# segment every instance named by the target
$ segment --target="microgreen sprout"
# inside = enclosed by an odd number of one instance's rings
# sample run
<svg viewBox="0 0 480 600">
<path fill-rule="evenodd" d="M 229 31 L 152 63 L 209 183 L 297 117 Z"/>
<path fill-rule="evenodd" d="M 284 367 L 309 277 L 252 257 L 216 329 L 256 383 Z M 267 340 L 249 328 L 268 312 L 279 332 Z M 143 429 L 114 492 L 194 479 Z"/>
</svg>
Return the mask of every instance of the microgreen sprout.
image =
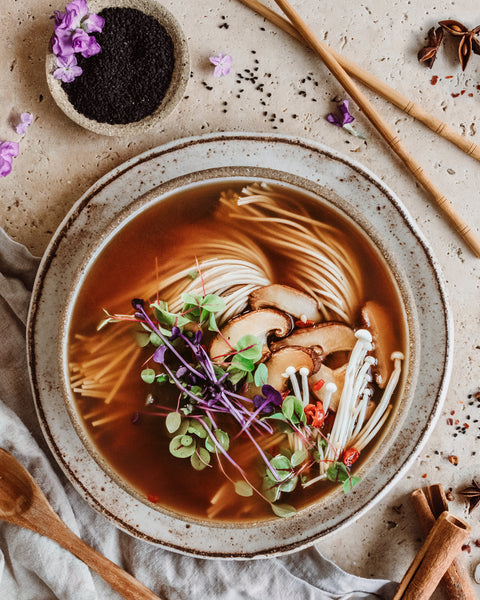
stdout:
<svg viewBox="0 0 480 600">
<path fill-rule="evenodd" d="M 220 337 L 215 316 L 226 307 L 223 298 L 213 294 L 184 293 L 182 297 L 183 305 L 180 311 L 172 313 L 167 303 L 158 298 L 148 306 L 142 299 L 133 299 L 134 315 L 108 315 L 101 325 L 120 321 L 130 321 L 138 326 L 135 336 L 140 347 L 151 350 L 139 375 L 149 389 L 147 405 L 150 412 L 138 413 L 132 417 L 132 423 L 140 424 L 140 415 L 147 414 L 164 418 L 166 431 L 170 438 L 169 451 L 176 458 L 190 461 L 192 468 L 199 471 L 212 467 L 212 457 L 239 496 L 248 497 L 255 493 L 270 504 L 274 513 L 283 517 L 291 516 L 297 509 L 280 501 L 283 495 L 293 492 L 299 485 L 305 487 L 323 479 L 341 483 L 346 493 L 361 479 L 350 475 L 350 469 L 360 453 L 352 446 L 340 458 L 337 446 L 330 441 L 330 432 L 325 434 L 326 412 L 321 401 L 310 401 L 308 370 L 288 367 L 284 375 L 291 390 L 282 393 L 268 383 L 268 367 L 262 362 L 264 351 L 262 341 L 250 333 L 241 337 L 225 355 L 212 359 L 204 345 L 204 337 L 209 331 Z M 231 447 L 240 436 L 246 438 L 261 463 L 260 483 L 257 488 L 248 478 L 245 468 L 232 456 Z M 359 379 L 353 379 L 349 385 L 357 393 L 363 393 L 365 379 L 364 356 L 369 347 L 369 336 L 360 332 L 359 346 L 353 354 L 353 360 L 360 371 Z M 177 389 L 177 401 L 175 407 L 159 406 L 158 397 L 164 385 Z M 262 436 L 279 435 L 279 448 L 272 455 L 262 447 Z M 367 429 L 356 432 L 363 441 L 377 425 L 380 415 Z M 243 394 L 251 383 L 259 388 L 261 392 L 249 397 Z M 231 478 L 232 466 L 240 479 Z M 229 463 L 228 474 L 221 462 Z"/>
</svg>

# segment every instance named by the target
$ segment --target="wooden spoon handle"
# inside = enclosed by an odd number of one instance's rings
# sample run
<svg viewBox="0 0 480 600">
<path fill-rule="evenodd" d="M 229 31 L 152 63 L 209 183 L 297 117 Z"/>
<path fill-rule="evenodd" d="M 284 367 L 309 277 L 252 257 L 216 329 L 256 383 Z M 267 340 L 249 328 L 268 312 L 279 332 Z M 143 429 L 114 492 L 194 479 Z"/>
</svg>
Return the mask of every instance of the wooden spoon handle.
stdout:
<svg viewBox="0 0 480 600">
<path fill-rule="evenodd" d="M 158 596 L 128 573 L 87 544 L 77 536 L 66 526 L 60 521 L 49 536 L 65 549 L 69 551 L 80 559 L 107 582 L 127 600 L 159 600 Z"/>
</svg>

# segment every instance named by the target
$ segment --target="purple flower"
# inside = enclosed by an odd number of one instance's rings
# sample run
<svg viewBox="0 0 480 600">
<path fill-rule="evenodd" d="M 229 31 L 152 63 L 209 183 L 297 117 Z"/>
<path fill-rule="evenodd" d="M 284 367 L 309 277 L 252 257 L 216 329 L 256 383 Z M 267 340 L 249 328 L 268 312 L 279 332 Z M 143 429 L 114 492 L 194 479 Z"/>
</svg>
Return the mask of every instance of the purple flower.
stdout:
<svg viewBox="0 0 480 600">
<path fill-rule="evenodd" d="M 18 156 L 19 152 L 19 144 L 16 142 L 10 142 L 6 141 L 0 143 L 0 177 L 6 176 L 11 172 L 12 168 L 12 162 L 14 157 Z"/>
<path fill-rule="evenodd" d="M 348 109 L 350 100 L 346 99 L 337 105 L 338 113 L 331 113 L 327 115 L 327 120 L 333 125 L 341 127 L 354 121 L 354 117 L 350 114 Z"/>
<path fill-rule="evenodd" d="M 72 44 L 72 32 L 69 30 L 60 29 L 56 29 L 51 39 L 52 52 L 57 56 L 66 57 L 74 54 L 75 51 Z"/>
<path fill-rule="evenodd" d="M 86 0 L 74 0 L 65 7 L 66 13 L 65 19 L 67 24 L 69 28 L 73 30 L 79 28 L 82 20 L 83 19 L 88 16 L 88 8 Z"/>
<path fill-rule="evenodd" d="M 215 77 L 220 77 L 229 74 L 230 70 L 233 60 L 230 55 L 224 55 L 221 53 L 217 56 L 213 56 L 209 58 L 210 62 L 215 65 L 214 74 Z"/>
<path fill-rule="evenodd" d="M 96 32 L 101 33 L 103 29 L 105 23 L 105 19 L 98 15 L 94 14 L 90 14 L 82 20 L 81 26 L 87 33 L 91 33 Z"/>
<path fill-rule="evenodd" d="M 76 77 L 82 74 L 82 69 L 77 64 L 77 60 L 73 54 L 68 56 L 63 57 L 58 55 L 56 61 L 58 68 L 54 71 L 53 76 L 55 79 L 59 79 L 66 83 L 72 82 Z"/>
<path fill-rule="evenodd" d="M 351 124 L 354 120 L 354 118 L 350 113 L 348 109 L 349 107 L 349 101 L 350 100 L 346 99 L 336 105 L 338 110 L 337 114 L 333 113 L 328 114 L 326 118 L 332 124 L 336 126 L 341 127 L 345 129 L 353 135 L 362 139 L 366 139 L 364 134 L 356 131 Z"/>
<path fill-rule="evenodd" d="M 89 13 L 86 0 L 74 0 L 65 7 L 65 12 L 55 11 L 53 17 L 55 23 L 54 28 L 54 33 L 51 39 L 52 50 L 55 55 L 64 57 L 69 56 L 77 52 L 81 52 L 83 57 L 87 58 L 99 53 L 101 49 L 95 38 L 89 34 L 95 32 L 101 32 L 105 22 L 102 16 Z"/>
<path fill-rule="evenodd" d="M 20 115 L 20 123 L 16 126 L 16 130 L 17 134 L 21 135 L 25 135 L 27 128 L 32 124 L 33 120 L 33 116 L 31 113 L 25 112 Z"/>
<path fill-rule="evenodd" d="M 274 412 L 276 406 L 281 406 L 283 401 L 282 394 L 274 388 L 270 384 L 266 384 L 262 386 L 262 395 L 255 395 L 253 399 L 253 403 L 256 409 L 260 409 L 260 411 L 269 414 Z"/>
<path fill-rule="evenodd" d="M 75 53 L 81 53 L 84 58 L 87 58 L 97 54 L 101 51 L 100 47 L 94 36 L 90 36 L 82 29 L 76 29 L 72 36 L 72 46 Z"/>
</svg>

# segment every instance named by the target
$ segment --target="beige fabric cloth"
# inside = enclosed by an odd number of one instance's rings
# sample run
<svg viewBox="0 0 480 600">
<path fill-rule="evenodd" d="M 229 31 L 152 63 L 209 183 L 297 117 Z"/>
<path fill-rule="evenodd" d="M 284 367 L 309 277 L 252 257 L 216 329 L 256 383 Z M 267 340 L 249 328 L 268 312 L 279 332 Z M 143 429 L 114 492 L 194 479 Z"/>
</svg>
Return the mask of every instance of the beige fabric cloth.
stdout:
<svg viewBox="0 0 480 600">
<path fill-rule="evenodd" d="M 0 446 L 11 452 L 26 466 L 40 485 L 56 511 L 72 530 L 88 543 L 135 576 L 165 600 L 257 600 L 290 598 L 296 600 L 391 600 L 398 585 L 391 582 L 358 578 L 344 572 L 327 560 L 314 548 L 284 557 L 245 561 L 206 560 L 188 557 L 155 547 L 121 532 L 92 509 L 75 491 L 57 467 L 42 437 L 34 409 L 28 377 L 25 346 L 25 327 L 31 290 L 39 261 L 22 246 L 12 241 L 0 227 Z M 0 599 L 7 600 L 115 600 L 121 597 L 78 560 L 53 542 L 34 533 L 5 523 L 0 523 Z"/>
</svg>

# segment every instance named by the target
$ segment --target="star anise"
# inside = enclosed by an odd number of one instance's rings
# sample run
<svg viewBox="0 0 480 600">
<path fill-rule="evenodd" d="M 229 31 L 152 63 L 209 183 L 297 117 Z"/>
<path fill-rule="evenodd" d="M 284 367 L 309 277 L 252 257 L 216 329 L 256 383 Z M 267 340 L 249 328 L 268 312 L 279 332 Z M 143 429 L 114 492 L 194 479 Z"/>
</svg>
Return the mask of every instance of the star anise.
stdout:
<svg viewBox="0 0 480 600">
<path fill-rule="evenodd" d="M 436 58 L 439 49 L 443 40 L 444 34 L 442 27 L 438 27 L 435 31 L 435 27 L 432 27 L 428 33 L 428 44 L 418 52 L 418 58 L 419 62 L 423 62 L 430 68 L 432 68 Z"/>
<path fill-rule="evenodd" d="M 464 72 L 472 53 L 480 54 L 480 43 L 476 37 L 476 36 L 480 31 L 480 25 L 471 30 L 459 22 L 454 20 L 446 20 L 439 23 L 441 26 L 454 36 L 460 37 L 458 52 L 462 69 Z"/>
<path fill-rule="evenodd" d="M 467 499 L 469 503 L 469 515 L 480 502 L 480 485 L 474 480 L 472 480 L 472 486 L 467 487 L 458 492 Z"/>
</svg>

